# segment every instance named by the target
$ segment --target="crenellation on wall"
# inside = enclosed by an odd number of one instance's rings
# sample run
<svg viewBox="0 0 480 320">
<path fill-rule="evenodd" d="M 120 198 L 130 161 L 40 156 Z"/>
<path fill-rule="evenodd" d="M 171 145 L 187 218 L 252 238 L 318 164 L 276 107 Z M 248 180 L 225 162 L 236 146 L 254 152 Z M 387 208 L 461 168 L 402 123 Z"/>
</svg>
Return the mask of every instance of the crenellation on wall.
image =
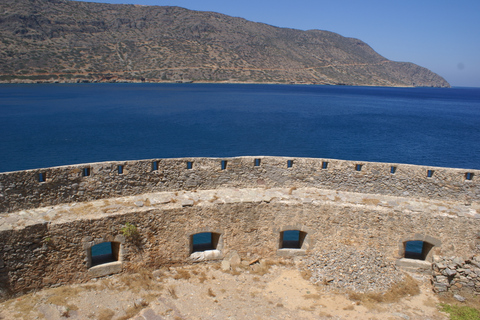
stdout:
<svg viewBox="0 0 480 320">
<path fill-rule="evenodd" d="M 0 212 L 9 212 L 30 208 L 66 203 L 140 194 L 147 192 L 190 190 L 201 189 L 205 190 L 226 187 L 239 188 L 263 186 L 268 187 L 315 187 L 342 191 L 405 196 L 417 198 L 458 199 L 468 203 L 480 197 L 479 170 L 469 170 L 386 163 L 361 162 L 325 159 L 276 157 L 239 157 L 235 158 L 202 158 L 158 159 L 94 163 L 6 173 L 0 173 Z M 42 172 L 46 178 L 46 182 L 38 182 L 38 176 Z M 221 160 L 227 160 L 227 169 L 221 170 Z M 83 176 L 83 168 L 90 168 L 90 176 Z M 152 162 L 158 162 L 158 170 L 152 170 Z M 123 165 L 123 174 L 118 173 L 118 165 Z M 289 169 L 286 163 L 293 159 L 293 166 Z M 466 173 L 472 173 L 471 181 L 466 179 Z M 427 177 L 428 169 L 433 171 L 432 177 Z M 255 159 L 260 159 L 260 165 L 255 167 Z M 323 162 L 328 162 L 327 169 L 322 168 Z M 187 168 L 187 162 L 192 162 L 192 169 Z M 359 171 L 354 167 L 359 164 L 363 165 Z M 396 167 L 395 174 L 390 172 L 392 166 Z"/>
</svg>

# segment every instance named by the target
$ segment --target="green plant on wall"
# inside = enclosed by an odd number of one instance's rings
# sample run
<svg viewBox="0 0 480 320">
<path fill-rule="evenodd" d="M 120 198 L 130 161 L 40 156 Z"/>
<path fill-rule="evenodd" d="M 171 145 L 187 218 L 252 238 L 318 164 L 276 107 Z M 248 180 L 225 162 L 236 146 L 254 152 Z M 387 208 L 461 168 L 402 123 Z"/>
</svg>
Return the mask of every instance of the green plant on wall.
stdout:
<svg viewBox="0 0 480 320">
<path fill-rule="evenodd" d="M 132 240 L 137 238 L 139 234 L 137 228 L 134 224 L 127 222 L 126 222 L 125 226 L 121 228 L 121 232 L 125 237 L 126 238 Z"/>
</svg>

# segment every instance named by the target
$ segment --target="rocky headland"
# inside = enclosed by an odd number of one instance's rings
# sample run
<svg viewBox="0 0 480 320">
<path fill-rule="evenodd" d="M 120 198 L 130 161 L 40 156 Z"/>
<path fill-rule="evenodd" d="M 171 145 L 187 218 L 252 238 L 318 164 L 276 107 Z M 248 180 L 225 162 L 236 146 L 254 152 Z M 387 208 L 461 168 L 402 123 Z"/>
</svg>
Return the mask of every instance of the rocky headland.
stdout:
<svg viewBox="0 0 480 320">
<path fill-rule="evenodd" d="M 317 30 L 305 31 L 278 27 L 212 12 L 193 11 L 178 7 L 102 4 L 64 0 L 5 0 L 0 3 L 0 83 L 69 82 L 204 82 L 257 83 L 294 83 L 336 85 L 450 87 L 443 78 L 427 69 L 411 63 L 390 61 L 377 53 L 367 44 L 358 39 L 348 38 L 332 32 Z"/>
</svg>

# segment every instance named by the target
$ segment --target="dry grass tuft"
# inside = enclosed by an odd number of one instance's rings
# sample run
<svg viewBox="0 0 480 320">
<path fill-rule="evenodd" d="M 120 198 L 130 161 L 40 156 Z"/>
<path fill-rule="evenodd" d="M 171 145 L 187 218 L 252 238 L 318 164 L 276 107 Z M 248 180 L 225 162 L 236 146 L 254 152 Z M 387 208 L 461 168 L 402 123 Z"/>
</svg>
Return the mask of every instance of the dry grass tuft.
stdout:
<svg viewBox="0 0 480 320">
<path fill-rule="evenodd" d="M 48 297 L 47 302 L 53 304 L 60 306 L 64 306 L 67 307 L 67 300 L 70 298 L 76 297 L 79 293 L 85 290 L 84 288 L 80 287 L 76 287 L 64 286 L 66 287 L 61 287 L 53 289 L 51 290 L 52 296 Z"/>
<path fill-rule="evenodd" d="M 99 289 L 99 285 L 97 283 L 93 283 L 91 284 L 90 283 L 82 285 L 82 289 L 83 288 L 86 290 L 90 291 L 97 290 Z"/>
<path fill-rule="evenodd" d="M 362 201 L 365 205 L 378 205 L 381 201 L 378 199 L 367 198 L 363 198 Z"/>
<path fill-rule="evenodd" d="M 38 301 L 38 297 L 33 293 L 20 297 L 8 300 L 5 304 L 6 307 L 9 307 L 13 305 L 19 316 L 19 318 L 21 314 L 25 319 L 34 318 L 35 313 L 32 316 L 32 312 L 37 312 L 34 307 L 35 305 Z M 35 315 L 40 316 L 40 312 Z M 2 319 L 1 316 L 0 314 L 0 319 Z"/>
<path fill-rule="evenodd" d="M 299 310 L 308 311 L 315 311 L 316 307 L 314 306 L 301 306 L 296 308 Z"/>
<path fill-rule="evenodd" d="M 212 203 L 219 199 L 220 198 L 216 195 L 212 195 L 214 196 L 208 201 Z"/>
<path fill-rule="evenodd" d="M 89 213 L 93 211 L 95 211 L 95 209 L 92 203 L 88 202 L 89 203 L 83 203 L 80 205 L 73 207 L 69 208 L 69 212 L 75 214 Z"/>
<path fill-rule="evenodd" d="M 198 278 L 200 283 L 204 283 L 207 279 L 207 277 L 206 273 L 202 271 L 200 274 L 199 278 Z"/>
<path fill-rule="evenodd" d="M 401 282 L 397 283 L 389 289 L 385 295 L 383 301 L 389 303 L 398 301 L 402 298 L 409 296 L 414 296 L 420 294 L 420 288 L 418 282 L 409 275 L 405 275 L 405 279 Z"/>
<path fill-rule="evenodd" d="M 135 305 L 130 307 L 125 311 L 126 313 L 126 315 L 115 320 L 126 320 L 130 319 L 140 312 L 144 307 L 140 305 Z"/>
<path fill-rule="evenodd" d="M 151 272 L 144 270 L 140 270 L 140 272 L 133 274 L 126 274 L 121 276 L 119 280 L 127 287 L 135 293 L 137 293 L 141 290 L 162 290 L 162 285 L 155 280 Z"/>
<path fill-rule="evenodd" d="M 159 295 L 159 293 L 147 293 L 149 294 L 142 295 L 142 297 L 144 300 L 141 305 L 144 307 L 148 306 L 151 302 L 156 300 Z"/>
<path fill-rule="evenodd" d="M 178 271 L 177 269 L 177 274 L 172 277 L 176 280 L 183 279 L 187 280 L 191 278 L 189 271 L 183 269 L 179 269 Z"/>
<path fill-rule="evenodd" d="M 167 288 L 168 292 L 173 299 L 178 299 L 178 297 L 176 293 L 176 290 L 174 286 L 171 286 Z"/>
<path fill-rule="evenodd" d="M 275 265 L 286 266 L 293 266 L 294 264 L 294 262 L 290 259 L 285 259 L 282 258 L 278 259 L 273 259 L 275 260 L 267 259 L 265 261 L 266 265 L 271 266 Z"/>
<path fill-rule="evenodd" d="M 68 310 L 73 311 L 79 310 L 79 307 L 75 305 L 69 304 L 68 303 L 67 308 Z"/>
<path fill-rule="evenodd" d="M 260 276 L 262 276 L 268 273 L 269 269 L 269 267 L 267 266 L 259 266 L 259 267 L 252 270 L 252 273 L 256 274 Z"/>
<path fill-rule="evenodd" d="M 152 274 L 157 281 L 163 281 L 163 280 L 166 276 L 166 270 L 164 269 L 157 269 Z"/>
<path fill-rule="evenodd" d="M 111 279 L 103 279 L 100 281 L 100 285 L 102 289 L 113 290 L 115 290 L 115 286 L 112 282 Z"/>
<path fill-rule="evenodd" d="M 216 295 L 211 288 L 208 288 L 208 293 L 207 291 L 208 296 L 212 297 L 216 297 Z"/>
<path fill-rule="evenodd" d="M 297 189 L 297 187 L 291 187 L 288 192 L 289 195 L 292 195 L 293 191 Z"/>
<path fill-rule="evenodd" d="M 348 296 L 350 300 L 360 302 L 369 308 L 377 308 L 376 304 L 383 303 L 390 303 L 397 302 L 401 299 L 408 296 L 414 296 L 420 294 L 420 288 L 417 282 L 410 275 L 406 275 L 404 280 L 393 285 L 387 292 L 383 293 L 374 292 L 370 293 L 364 293 L 350 292 Z"/>
<path fill-rule="evenodd" d="M 101 309 L 98 316 L 98 320 L 111 320 L 115 315 L 115 314 L 111 309 L 105 308 L 103 309 Z"/>
<path fill-rule="evenodd" d="M 261 276 L 262 276 L 269 272 L 269 270 L 271 266 L 279 262 L 277 262 L 270 260 L 260 260 L 259 263 L 254 263 L 256 264 L 251 265 L 251 273 L 254 274 Z"/>
<path fill-rule="evenodd" d="M 319 314 L 320 317 L 327 318 L 331 318 L 334 317 L 330 314 L 326 312 L 321 311 Z"/>
<path fill-rule="evenodd" d="M 300 271 L 301 275 L 304 280 L 310 281 L 310 280 L 312 276 L 312 272 L 310 270 L 306 269 Z"/>
<path fill-rule="evenodd" d="M 239 268 L 233 268 L 230 270 L 225 272 L 225 273 L 229 273 L 229 274 L 237 276 L 241 274 L 241 272 Z"/>
</svg>

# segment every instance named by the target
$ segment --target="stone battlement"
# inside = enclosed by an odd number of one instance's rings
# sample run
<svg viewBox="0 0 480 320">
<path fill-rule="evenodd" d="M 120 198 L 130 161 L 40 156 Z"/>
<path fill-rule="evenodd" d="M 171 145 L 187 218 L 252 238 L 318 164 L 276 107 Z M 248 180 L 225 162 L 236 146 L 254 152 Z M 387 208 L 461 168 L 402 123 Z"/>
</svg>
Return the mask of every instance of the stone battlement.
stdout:
<svg viewBox="0 0 480 320">
<path fill-rule="evenodd" d="M 62 284 L 87 281 L 92 278 L 119 272 L 213 259 L 221 259 L 234 251 L 247 259 L 307 255 L 318 252 L 342 250 L 346 248 L 373 248 L 390 259 L 410 268 L 429 268 L 435 255 L 468 257 L 480 252 L 480 204 L 479 171 L 408 165 L 319 159 L 272 157 L 240 157 L 222 159 L 202 158 L 168 159 L 97 163 L 5 173 L 0 175 L 0 297 Z M 98 256 L 93 249 L 106 244 L 110 249 L 108 257 Z M 421 252 L 409 252 L 408 245 L 413 241 L 421 243 Z M 207 242 L 199 245 L 193 240 L 199 235 L 207 235 Z M 132 225 L 134 236 L 124 230 Z"/>
<path fill-rule="evenodd" d="M 295 187 L 312 187 L 342 191 L 448 200 L 459 200 L 468 203 L 480 198 L 480 170 L 443 168 L 401 164 L 380 163 L 326 159 L 273 157 L 238 157 L 234 158 L 194 158 L 141 160 L 137 161 L 104 162 L 4 173 L 0 173 L 0 212 L 8 212 L 63 203 L 80 202 L 153 192 L 189 190 L 208 190 L 220 188 Z"/>
</svg>

